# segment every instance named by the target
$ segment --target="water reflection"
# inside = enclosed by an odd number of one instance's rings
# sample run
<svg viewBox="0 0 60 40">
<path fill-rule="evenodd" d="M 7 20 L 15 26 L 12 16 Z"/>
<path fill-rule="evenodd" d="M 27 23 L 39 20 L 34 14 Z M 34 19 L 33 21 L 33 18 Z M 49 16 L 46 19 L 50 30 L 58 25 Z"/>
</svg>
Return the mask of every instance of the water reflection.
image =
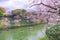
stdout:
<svg viewBox="0 0 60 40">
<path fill-rule="evenodd" d="M 43 25 L 36 25 L 38 26 L 28 27 L 24 27 L 15 29 L 11 29 L 8 31 L 4 30 L 6 31 L 2 31 L 2 34 L 0 34 L 0 40 L 38 40 L 36 39 L 44 35 L 45 33 L 44 29 L 43 31 L 42 29 Z"/>
</svg>

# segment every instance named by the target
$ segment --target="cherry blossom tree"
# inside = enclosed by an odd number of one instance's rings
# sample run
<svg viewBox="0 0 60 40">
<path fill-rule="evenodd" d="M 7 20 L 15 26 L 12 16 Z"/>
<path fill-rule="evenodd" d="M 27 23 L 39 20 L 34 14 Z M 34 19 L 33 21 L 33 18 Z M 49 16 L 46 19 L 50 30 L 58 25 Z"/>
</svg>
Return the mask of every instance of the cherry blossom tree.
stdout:
<svg viewBox="0 0 60 40">
<path fill-rule="evenodd" d="M 46 20 L 49 22 L 49 18 L 53 15 L 51 14 L 55 15 L 53 14 L 60 14 L 60 0 L 29 0 L 29 4 L 30 2 L 29 6 L 30 4 L 29 8 L 33 8 L 38 12 L 44 14 L 48 14 L 49 15 Z M 43 16 L 43 15 L 42 14 L 42 16 Z M 44 16 L 44 18 L 45 18 L 45 17 Z"/>
</svg>

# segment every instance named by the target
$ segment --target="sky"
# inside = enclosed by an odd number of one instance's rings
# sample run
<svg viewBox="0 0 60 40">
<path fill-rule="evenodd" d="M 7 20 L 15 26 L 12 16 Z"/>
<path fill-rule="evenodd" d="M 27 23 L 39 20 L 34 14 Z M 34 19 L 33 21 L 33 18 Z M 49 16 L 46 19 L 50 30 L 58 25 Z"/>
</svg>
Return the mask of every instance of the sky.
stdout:
<svg viewBox="0 0 60 40">
<path fill-rule="evenodd" d="M 5 8 L 9 11 L 10 10 L 22 8 L 20 9 L 27 9 L 27 5 L 29 4 L 28 0 L 0 0 L 0 7 L 4 7 Z"/>
<path fill-rule="evenodd" d="M 2 7 L 6 8 L 7 12 L 15 9 L 20 9 L 18 8 L 23 9 L 27 9 L 28 11 L 35 10 L 35 8 L 33 7 L 29 8 L 30 5 L 29 4 L 34 0 L 0 0 L 0 7 Z M 36 0 L 36 2 L 37 2 L 37 1 Z"/>
<path fill-rule="evenodd" d="M 34 7 L 36 6 L 30 7 L 32 8 L 28 8 L 29 5 L 33 0 L 28 1 L 30 0 L 0 0 L 0 7 L 2 7 L 6 8 L 7 12 L 8 11 L 15 9 L 20 9 L 18 8 L 25 9 L 30 9 L 35 10 L 35 8 Z M 47 3 L 46 0 L 43 0 L 43 3 L 49 5 L 47 4 L 55 6 L 52 4 L 54 3 L 50 3 L 51 0 L 47 0 Z M 42 0 L 37 0 L 34 2 L 38 3 L 36 2 L 40 3 L 41 1 Z"/>
</svg>

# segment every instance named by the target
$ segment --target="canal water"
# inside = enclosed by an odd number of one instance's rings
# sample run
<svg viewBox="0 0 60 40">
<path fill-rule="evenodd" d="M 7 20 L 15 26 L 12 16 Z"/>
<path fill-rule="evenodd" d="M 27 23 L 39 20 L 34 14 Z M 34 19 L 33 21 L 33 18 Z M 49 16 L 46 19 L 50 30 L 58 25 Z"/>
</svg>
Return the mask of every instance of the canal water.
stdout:
<svg viewBox="0 0 60 40">
<path fill-rule="evenodd" d="M 13 29 L 9 29 L 8 31 L 6 30 L 1 31 L 0 34 L 0 40 L 37 40 L 37 39 L 45 34 L 43 30 L 42 32 L 42 27 L 45 25 L 42 24 L 40 25 L 39 25 L 28 27 L 24 27 Z"/>
</svg>

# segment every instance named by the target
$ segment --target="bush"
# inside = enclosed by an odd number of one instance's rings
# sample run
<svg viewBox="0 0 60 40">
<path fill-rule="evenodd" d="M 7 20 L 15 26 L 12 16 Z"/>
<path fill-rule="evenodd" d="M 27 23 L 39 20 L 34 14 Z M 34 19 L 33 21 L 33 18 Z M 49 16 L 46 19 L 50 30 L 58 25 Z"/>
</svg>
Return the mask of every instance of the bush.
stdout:
<svg viewBox="0 0 60 40">
<path fill-rule="evenodd" d="M 39 40 L 49 40 L 45 34 L 44 36 L 41 36 L 43 37 L 36 39 Z"/>
<path fill-rule="evenodd" d="M 60 40 L 60 23 L 56 25 L 55 25 L 50 28 L 46 30 L 46 34 L 50 40 Z"/>
</svg>

